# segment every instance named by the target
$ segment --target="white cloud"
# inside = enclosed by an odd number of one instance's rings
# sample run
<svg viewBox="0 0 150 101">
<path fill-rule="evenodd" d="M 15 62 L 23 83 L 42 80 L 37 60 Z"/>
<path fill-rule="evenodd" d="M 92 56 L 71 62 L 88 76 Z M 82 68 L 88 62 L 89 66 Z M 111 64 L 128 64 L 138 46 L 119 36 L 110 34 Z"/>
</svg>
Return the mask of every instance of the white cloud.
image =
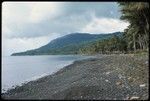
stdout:
<svg viewBox="0 0 150 101">
<path fill-rule="evenodd" d="M 22 31 L 24 31 L 29 25 L 33 25 L 35 23 L 39 23 L 44 21 L 45 20 L 49 19 L 49 20 L 54 18 L 60 15 L 63 10 L 62 7 L 60 10 L 61 5 L 63 5 L 63 3 L 61 2 L 3 2 L 2 5 L 2 33 L 7 35 L 9 37 L 13 36 L 14 33 L 17 34 L 19 33 L 21 36 L 21 33 L 24 34 Z"/>
<path fill-rule="evenodd" d="M 60 9 L 61 11 L 64 9 L 60 8 L 63 3 L 61 2 L 4 2 L 2 5 L 2 10 L 3 20 L 8 22 L 12 22 L 21 23 L 30 22 L 31 24 L 31 21 L 35 22 L 39 22 L 45 19 L 50 18 L 56 17 L 57 14 L 58 16 L 61 12 L 60 13 Z"/>
<path fill-rule="evenodd" d="M 28 3 L 24 3 L 22 2 L 23 3 L 15 2 L 4 2 L 2 5 L 2 21 L 7 24 L 12 23 L 19 24 L 17 23 L 21 24 L 21 23 L 23 24 L 27 22 L 28 21 L 29 13 L 31 9 Z"/>
<path fill-rule="evenodd" d="M 2 41 L 2 51 L 3 55 L 10 55 L 15 52 L 19 52 L 28 50 L 38 48 L 46 44 L 52 40 L 53 39 L 58 38 L 56 37 L 60 36 L 60 35 L 56 33 L 52 33 L 46 36 L 31 38 L 17 38 L 9 39 L 4 37 L 6 36 L 3 36 Z"/>
<path fill-rule="evenodd" d="M 60 8 L 63 3 L 57 2 L 41 2 L 39 3 L 31 3 L 30 5 L 32 6 L 32 10 L 31 10 L 29 18 L 31 22 L 37 23 L 38 22 L 48 19 L 52 19 L 60 15 L 61 14 L 62 10 L 62 8 Z M 61 12 L 60 11 L 61 9 Z"/>
<path fill-rule="evenodd" d="M 93 17 L 93 20 L 88 24 L 81 30 L 82 32 L 95 33 L 99 34 L 100 33 L 111 33 L 119 31 L 123 31 L 129 24 L 126 22 L 124 22 L 118 19 L 108 18 L 99 18 Z"/>
</svg>

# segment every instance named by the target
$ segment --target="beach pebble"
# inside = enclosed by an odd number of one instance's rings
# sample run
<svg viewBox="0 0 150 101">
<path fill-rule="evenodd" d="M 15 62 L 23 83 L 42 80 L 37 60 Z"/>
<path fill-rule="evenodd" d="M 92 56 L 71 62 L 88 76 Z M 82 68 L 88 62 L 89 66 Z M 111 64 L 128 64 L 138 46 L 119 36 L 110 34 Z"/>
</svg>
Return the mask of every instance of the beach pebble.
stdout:
<svg viewBox="0 0 150 101">
<path fill-rule="evenodd" d="M 145 64 L 148 64 L 148 61 L 146 61 Z"/>
<path fill-rule="evenodd" d="M 147 85 L 145 84 L 141 84 L 140 87 L 145 87 Z"/>
<path fill-rule="evenodd" d="M 123 77 L 120 73 L 118 76 L 120 79 L 123 78 Z"/>
<path fill-rule="evenodd" d="M 109 80 L 104 80 L 107 82 L 109 82 Z"/>
<path fill-rule="evenodd" d="M 125 85 L 122 85 L 122 87 L 125 87 Z"/>
<path fill-rule="evenodd" d="M 129 80 L 133 77 L 128 77 L 128 81 Z"/>
<path fill-rule="evenodd" d="M 116 82 L 116 85 L 121 85 L 122 83 L 123 82 L 120 81 Z"/>
<path fill-rule="evenodd" d="M 128 99 L 132 100 L 137 100 L 141 97 L 135 96 L 133 96 Z"/>
<path fill-rule="evenodd" d="M 113 100 L 117 100 L 117 98 L 113 98 Z"/>
<path fill-rule="evenodd" d="M 129 100 L 131 98 L 128 96 L 123 100 Z"/>
<path fill-rule="evenodd" d="M 110 72 L 106 72 L 106 75 L 110 74 Z"/>
<path fill-rule="evenodd" d="M 135 81 L 135 79 L 131 77 L 130 77 L 127 79 L 131 82 Z"/>
</svg>

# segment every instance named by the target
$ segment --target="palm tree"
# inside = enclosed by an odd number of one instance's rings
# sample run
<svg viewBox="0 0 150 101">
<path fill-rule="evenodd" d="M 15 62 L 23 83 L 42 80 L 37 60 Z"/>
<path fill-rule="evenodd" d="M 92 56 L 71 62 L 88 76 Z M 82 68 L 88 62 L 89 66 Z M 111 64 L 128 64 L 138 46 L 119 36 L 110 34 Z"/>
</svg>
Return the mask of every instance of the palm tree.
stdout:
<svg viewBox="0 0 150 101">
<path fill-rule="evenodd" d="M 148 41 L 149 35 L 149 17 L 148 19 L 149 15 L 148 16 L 149 12 L 149 3 L 145 2 L 120 2 L 119 5 L 120 5 L 122 14 L 121 19 L 124 20 L 128 21 L 131 24 L 128 27 L 128 28 L 125 33 L 127 34 L 126 37 L 129 40 L 130 38 L 130 41 L 128 41 L 128 43 L 130 46 L 132 42 L 133 46 L 134 50 L 135 52 L 137 48 L 144 49 L 148 48 L 149 39 Z M 132 37 L 132 41 L 131 40 Z M 141 47 L 138 47 L 139 46 Z"/>
</svg>

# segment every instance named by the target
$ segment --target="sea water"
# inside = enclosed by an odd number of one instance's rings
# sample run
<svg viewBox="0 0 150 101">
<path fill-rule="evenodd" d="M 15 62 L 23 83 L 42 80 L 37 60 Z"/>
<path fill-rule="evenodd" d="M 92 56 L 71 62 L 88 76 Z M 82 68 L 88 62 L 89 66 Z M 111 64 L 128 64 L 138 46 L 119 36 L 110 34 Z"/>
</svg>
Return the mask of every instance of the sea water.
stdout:
<svg viewBox="0 0 150 101">
<path fill-rule="evenodd" d="M 20 85 L 23 83 L 33 80 L 35 80 L 44 76 L 49 75 L 57 71 L 65 66 L 66 66 L 72 63 L 76 60 L 86 59 L 87 58 L 92 57 L 90 56 L 72 55 L 42 55 L 40 56 L 10 56 L 2 57 L 2 75 L 1 73 L 2 79 L 2 84 L 1 91 L 2 93 L 7 91 L 7 90 L 16 86 L 16 85 Z"/>
</svg>

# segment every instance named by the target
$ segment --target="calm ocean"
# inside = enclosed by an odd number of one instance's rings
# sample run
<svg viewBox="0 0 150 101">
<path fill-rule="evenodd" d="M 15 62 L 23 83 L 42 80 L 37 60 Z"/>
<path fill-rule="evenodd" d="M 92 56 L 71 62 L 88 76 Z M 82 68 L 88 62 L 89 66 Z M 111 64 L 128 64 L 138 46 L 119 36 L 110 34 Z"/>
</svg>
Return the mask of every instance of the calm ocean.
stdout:
<svg viewBox="0 0 150 101">
<path fill-rule="evenodd" d="M 90 57 L 92 56 L 88 56 L 72 55 L 43 55 L 41 56 L 10 56 L 2 57 L 2 87 L 1 92 L 4 92 L 9 89 L 16 86 L 17 85 L 21 85 L 23 83 L 40 78 L 41 77 L 51 74 L 57 71 L 61 68 L 72 63 L 76 60 L 85 59 Z"/>
</svg>

